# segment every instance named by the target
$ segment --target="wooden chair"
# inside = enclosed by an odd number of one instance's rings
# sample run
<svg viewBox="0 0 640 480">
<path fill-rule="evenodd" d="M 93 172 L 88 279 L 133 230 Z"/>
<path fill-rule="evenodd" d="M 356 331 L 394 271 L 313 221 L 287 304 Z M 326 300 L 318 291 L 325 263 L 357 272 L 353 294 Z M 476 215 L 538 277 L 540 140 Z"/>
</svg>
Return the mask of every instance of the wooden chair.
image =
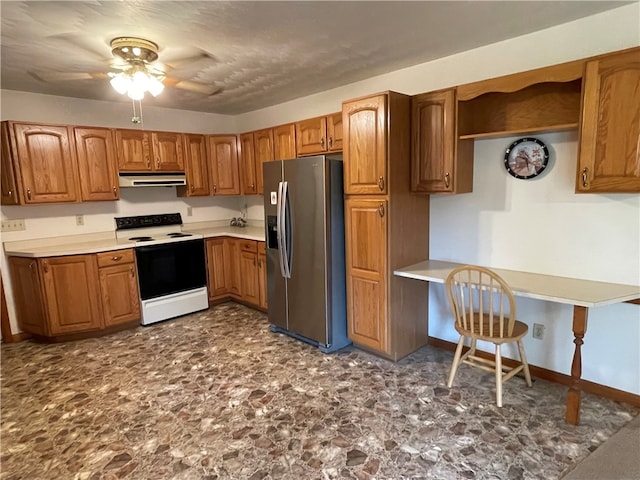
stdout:
<svg viewBox="0 0 640 480">
<path fill-rule="evenodd" d="M 523 370 L 528 387 L 532 386 L 531 378 L 522 341 L 528 330 L 528 326 L 520 321 L 515 320 L 516 308 L 513 292 L 501 277 L 489 269 L 476 266 L 466 265 L 454 269 L 448 276 L 445 283 L 447 296 L 455 319 L 455 328 L 460 335 L 447 384 L 450 389 L 460 363 L 465 363 L 478 368 L 495 373 L 497 406 L 502 407 L 502 384 Z M 502 365 L 501 344 L 516 342 L 521 360 L 520 364 L 513 368 Z M 476 355 L 476 345 L 477 339 L 495 343 L 495 360 L 490 360 Z M 467 337 L 471 342 L 470 349 L 463 355 L 463 345 Z"/>
</svg>

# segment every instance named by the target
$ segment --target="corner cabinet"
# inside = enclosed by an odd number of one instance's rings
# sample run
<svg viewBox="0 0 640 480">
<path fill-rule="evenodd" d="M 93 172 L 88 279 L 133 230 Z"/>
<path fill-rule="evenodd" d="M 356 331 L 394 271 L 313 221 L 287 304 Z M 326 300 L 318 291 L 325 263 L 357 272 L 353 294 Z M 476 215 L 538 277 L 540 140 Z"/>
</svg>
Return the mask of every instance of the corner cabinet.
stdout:
<svg viewBox="0 0 640 480">
<path fill-rule="evenodd" d="M 428 333 L 428 284 L 392 275 L 396 269 L 428 258 L 429 232 L 429 196 L 415 195 L 410 192 L 410 137 L 411 105 L 409 96 L 394 92 L 386 92 L 372 96 L 343 102 L 345 219 L 345 242 L 347 289 L 347 322 L 349 338 L 358 346 L 395 361 L 411 353 L 427 343 Z"/>
<path fill-rule="evenodd" d="M 576 193 L 640 193 L 640 47 L 595 59 L 586 63 L 583 87 L 583 106 L 580 129 L 579 156 L 576 184 Z"/>
<path fill-rule="evenodd" d="M 412 96 L 411 151 L 411 190 L 416 193 L 466 193 L 472 191 L 473 177 L 473 139 L 459 139 L 457 129 L 457 106 L 455 89 L 439 91 Z"/>
</svg>

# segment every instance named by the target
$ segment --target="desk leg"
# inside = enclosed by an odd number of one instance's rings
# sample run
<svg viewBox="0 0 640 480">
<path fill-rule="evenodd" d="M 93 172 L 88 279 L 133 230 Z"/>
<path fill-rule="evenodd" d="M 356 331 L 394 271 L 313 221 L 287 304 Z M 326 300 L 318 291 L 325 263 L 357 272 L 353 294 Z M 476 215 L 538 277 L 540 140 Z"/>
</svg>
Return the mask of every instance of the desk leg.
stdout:
<svg viewBox="0 0 640 480">
<path fill-rule="evenodd" d="M 579 425 L 580 408 L 581 402 L 581 375 L 582 371 L 581 358 L 581 347 L 583 343 L 583 338 L 586 332 L 588 311 L 587 307 L 578 306 L 574 306 L 573 321 L 573 328 L 575 349 L 572 363 L 571 372 L 572 381 L 568 392 L 565 419 L 568 424 Z"/>
</svg>

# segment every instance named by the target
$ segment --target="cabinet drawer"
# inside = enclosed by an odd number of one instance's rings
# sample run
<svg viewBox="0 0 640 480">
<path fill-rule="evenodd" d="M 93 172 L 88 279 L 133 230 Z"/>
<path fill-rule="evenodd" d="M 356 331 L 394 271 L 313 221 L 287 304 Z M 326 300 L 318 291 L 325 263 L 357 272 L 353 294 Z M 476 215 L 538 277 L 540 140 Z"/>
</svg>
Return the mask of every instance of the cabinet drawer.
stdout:
<svg viewBox="0 0 640 480">
<path fill-rule="evenodd" d="M 248 252 L 257 253 L 257 241 L 249 240 L 239 240 L 238 242 L 240 250 L 243 251 Z"/>
<path fill-rule="evenodd" d="M 127 263 L 132 263 L 134 260 L 134 253 L 133 249 L 124 249 L 122 250 L 118 250 L 106 252 L 101 253 L 97 254 L 98 266 L 101 267 L 116 265 Z"/>
</svg>

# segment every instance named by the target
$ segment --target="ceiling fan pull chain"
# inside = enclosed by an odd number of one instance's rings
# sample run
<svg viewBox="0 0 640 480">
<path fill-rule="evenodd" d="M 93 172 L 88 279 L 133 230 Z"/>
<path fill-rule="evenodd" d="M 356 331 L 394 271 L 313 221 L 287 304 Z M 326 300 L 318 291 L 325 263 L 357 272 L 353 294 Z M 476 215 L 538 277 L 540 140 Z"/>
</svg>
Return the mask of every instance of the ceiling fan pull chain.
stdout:
<svg viewBox="0 0 640 480">
<path fill-rule="evenodd" d="M 133 115 L 131 119 L 132 123 L 140 125 L 142 129 L 143 127 L 142 110 L 141 101 L 138 101 L 139 109 L 139 114 L 136 113 L 136 100 L 132 99 L 132 103 Z"/>
</svg>

